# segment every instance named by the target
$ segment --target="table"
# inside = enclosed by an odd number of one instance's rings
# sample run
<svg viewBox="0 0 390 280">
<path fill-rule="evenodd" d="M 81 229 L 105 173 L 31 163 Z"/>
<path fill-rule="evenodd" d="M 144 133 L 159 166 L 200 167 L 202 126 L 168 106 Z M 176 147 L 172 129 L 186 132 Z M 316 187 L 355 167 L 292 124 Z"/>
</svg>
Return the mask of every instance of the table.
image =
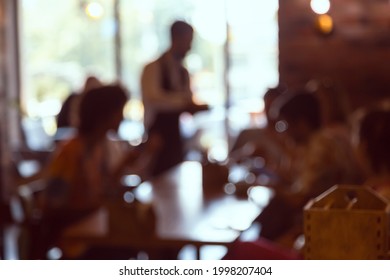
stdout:
<svg viewBox="0 0 390 280">
<path fill-rule="evenodd" d="M 202 185 L 202 165 L 198 162 L 184 162 L 156 179 L 143 183 L 130 193 L 135 193 L 136 199 L 144 203 L 138 210 L 134 211 L 134 203 L 127 203 L 123 201 L 111 201 L 104 207 L 85 220 L 69 228 L 64 234 L 63 239 L 67 242 L 81 241 L 92 245 L 99 244 L 122 246 L 128 246 L 140 249 L 148 249 L 180 247 L 189 244 L 195 245 L 199 252 L 200 247 L 204 245 L 228 245 L 234 242 L 240 236 L 241 232 L 249 227 L 260 213 L 264 205 L 260 205 L 249 200 L 226 194 L 222 191 L 216 192 L 205 192 Z M 154 211 L 156 223 L 155 232 L 142 231 L 135 221 L 138 216 L 149 212 L 144 209 L 145 205 L 150 205 Z M 258 196 L 265 202 L 270 198 L 271 192 L 265 188 L 257 187 L 256 191 Z"/>
</svg>

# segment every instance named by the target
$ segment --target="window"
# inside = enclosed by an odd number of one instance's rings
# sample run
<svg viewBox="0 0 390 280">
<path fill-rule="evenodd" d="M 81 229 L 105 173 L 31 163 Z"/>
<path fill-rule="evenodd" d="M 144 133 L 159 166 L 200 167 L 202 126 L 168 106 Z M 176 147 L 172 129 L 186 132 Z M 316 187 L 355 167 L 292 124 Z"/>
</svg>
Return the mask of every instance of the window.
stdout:
<svg viewBox="0 0 390 280">
<path fill-rule="evenodd" d="M 86 76 L 92 74 L 109 83 L 119 78 L 131 92 L 132 99 L 127 116 L 130 121 L 138 123 L 142 121 L 142 104 L 140 100 L 139 80 L 143 65 L 156 57 L 168 47 L 169 33 L 169 25 L 176 19 L 184 19 L 194 26 L 196 33 L 193 49 L 185 60 L 193 80 L 195 98 L 198 102 L 210 104 L 215 109 L 207 115 L 199 116 L 195 119 L 183 118 L 184 123 L 197 123 L 201 127 L 205 125 L 205 119 L 216 121 L 206 123 L 218 123 L 218 136 L 205 136 L 206 147 L 212 146 L 213 139 L 222 137 L 226 139 L 224 120 L 226 115 L 225 104 L 232 106 L 228 113 L 231 127 L 233 132 L 249 125 L 251 113 L 262 112 L 262 95 L 268 87 L 276 85 L 278 81 L 277 42 L 278 33 L 276 16 L 279 1 L 236 0 L 183 0 L 179 2 L 175 0 L 70 0 L 63 1 L 41 0 L 21 0 L 20 11 L 21 31 L 22 109 L 29 120 L 34 119 L 44 127 L 46 133 L 51 135 L 55 132 L 54 117 L 58 112 L 62 102 L 70 92 L 79 90 Z M 115 54 L 118 49 L 121 63 L 121 76 L 117 78 Z M 118 1 L 120 25 L 116 25 L 114 5 Z M 117 29 L 119 30 L 120 50 L 115 39 Z M 227 78 L 230 95 L 226 95 L 225 73 Z"/>
</svg>

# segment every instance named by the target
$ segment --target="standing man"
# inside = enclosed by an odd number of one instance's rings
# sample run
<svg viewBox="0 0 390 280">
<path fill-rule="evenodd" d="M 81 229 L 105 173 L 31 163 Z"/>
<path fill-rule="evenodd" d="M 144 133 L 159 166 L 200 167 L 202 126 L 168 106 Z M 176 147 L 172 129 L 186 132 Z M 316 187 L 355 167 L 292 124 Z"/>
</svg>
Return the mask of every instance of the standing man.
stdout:
<svg viewBox="0 0 390 280">
<path fill-rule="evenodd" d="M 161 138 L 162 146 L 158 155 L 156 155 L 156 161 L 151 175 L 157 175 L 176 165 L 184 160 L 184 147 L 180 132 L 179 121 L 180 114 L 184 112 L 194 113 L 207 108 L 201 105 L 194 104 L 192 100 L 192 92 L 190 86 L 190 80 L 188 71 L 183 65 L 183 60 L 188 52 L 191 48 L 194 32 L 192 26 L 183 21 L 176 21 L 171 26 L 170 32 L 171 38 L 171 43 L 169 49 L 156 60 L 145 66 L 142 74 L 141 85 L 145 113 L 144 120 L 146 129 L 149 134 L 157 135 Z"/>
</svg>

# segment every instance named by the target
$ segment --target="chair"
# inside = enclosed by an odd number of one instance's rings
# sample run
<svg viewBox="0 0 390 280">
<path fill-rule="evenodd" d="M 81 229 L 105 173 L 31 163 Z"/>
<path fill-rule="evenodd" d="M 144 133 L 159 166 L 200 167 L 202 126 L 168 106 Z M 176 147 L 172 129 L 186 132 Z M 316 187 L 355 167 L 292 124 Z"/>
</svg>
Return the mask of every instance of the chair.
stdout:
<svg viewBox="0 0 390 280">
<path fill-rule="evenodd" d="M 42 196 L 42 192 L 44 188 L 44 181 L 40 179 L 32 182 L 28 184 L 19 186 L 17 193 L 11 197 L 10 204 L 10 209 L 12 221 L 18 228 L 17 237 L 17 253 L 19 259 L 41 259 L 45 258 L 44 253 L 37 253 L 42 250 L 42 240 L 41 236 L 42 226 L 42 222 L 41 207 L 40 207 Z"/>
<path fill-rule="evenodd" d="M 5 243 L 5 232 L 7 225 L 10 221 L 11 220 L 10 209 L 9 205 L 7 205 L 1 201 L 0 202 L 0 260 L 3 259 L 5 259 L 6 254 L 5 249 L 6 248 Z"/>
</svg>

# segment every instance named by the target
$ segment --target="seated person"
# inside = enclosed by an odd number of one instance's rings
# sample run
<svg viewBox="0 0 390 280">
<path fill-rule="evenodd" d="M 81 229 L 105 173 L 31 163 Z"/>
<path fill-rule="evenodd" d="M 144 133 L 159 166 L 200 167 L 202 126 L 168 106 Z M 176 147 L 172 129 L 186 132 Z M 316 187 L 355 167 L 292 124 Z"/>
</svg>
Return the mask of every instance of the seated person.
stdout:
<svg viewBox="0 0 390 280">
<path fill-rule="evenodd" d="M 358 122 L 355 132 L 354 143 L 357 150 L 358 157 L 366 178 L 364 185 L 371 187 L 390 201 L 390 151 L 389 147 L 390 139 L 390 112 L 389 108 L 377 106 L 379 107 L 377 108 L 370 109 L 366 111 Z"/>
<path fill-rule="evenodd" d="M 275 243 L 263 238 L 259 238 L 258 240 L 250 242 L 237 241 L 232 244 L 226 254 L 223 258 L 223 260 L 297 260 L 303 258 L 301 254 L 297 251 L 292 249 L 285 248 L 276 243 Z"/>
<path fill-rule="evenodd" d="M 351 145 L 337 133 L 333 133 L 322 126 L 320 105 L 318 99 L 312 94 L 304 92 L 299 92 L 292 94 L 288 94 L 277 101 L 279 110 L 278 119 L 286 123 L 286 136 L 291 138 L 300 149 L 300 157 L 296 158 L 294 165 L 297 171 L 297 176 L 293 184 L 287 188 L 282 186 L 276 189 L 276 193 L 274 197 L 260 215 L 258 220 L 262 226 L 261 236 L 273 240 L 277 240 L 290 231 L 297 236 L 302 233 L 303 206 L 310 200 L 336 184 L 355 184 L 361 182 L 355 156 Z"/>
<path fill-rule="evenodd" d="M 229 250 L 224 259 L 298 259 L 303 257 L 294 247 L 295 240 L 303 231 L 303 208 L 308 200 L 318 195 L 335 184 L 342 183 L 352 183 L 360 182 L 357 175 L 358 171 L 352 149 L 338 133 L 331 133 L 333 129 L 329 130 L 322 127 L 320 104 L 314 95 L 304 92 L 297 92 L 283 96 L 275 101 L 278 109 L 278 120 L 286 123 L 285 137 L 290 137 L 299 149 L 298 155 L 294 160 L 294 164 L 298 174 L 292 186 L 275 186 L 275 195 L 264 209 L 257 220 L 261 227 L 260 238 L 253 242 L 236 242 Z"/>
<path fill-rule="evenodd" d="M 117 130 L 123 118 L 123 109 L 128 97 L 122 87 L 115 85 L 103 86 L 92 90 L 81 99 L 79 110 L 79 122 L 76 136 L 59 145 L 46 171 L 47 186 L 44 195 L 43 217 L 48 229 L 51 239 L 55 240 L 64 228 L 87 215 L 100 207 L 109 193 L 119 185 L 119 180 L 125 168 L 132 164 L 136 167 L 139 164 L 135 171 L 145 170 L 153 155 L 156 147 L 151 139 L 150 145 L 146 147 L 144 153 L 141 154 L 133 150 L 123 154 L 121 159 L 114 163 L 110 161 L 112 151 L 110 141 L 107 137 L 107 132 Z"/>
<path fill-rule="evenodd" d="M 263 159 L 266 168 L 273 173 L 276 174 L 279 180 L 289 180 L 289 176 L 286 171 L 289 165 L 290 151 L 289 143 L 287 142 L 285 137 L 275 129 L 276 121 L 272 116 L 273 110 L 272 103 L 284 92 L 279 87 L 268 89 L 264 96 L 264 110 L 267 123 L 265 127 L 259 128 L 247 129 L 242 131 L 237 138 L 229 154 L 230 162 L 239 162 L 249 158 L 254 158 L 259 157 Z"/>
</svg>

